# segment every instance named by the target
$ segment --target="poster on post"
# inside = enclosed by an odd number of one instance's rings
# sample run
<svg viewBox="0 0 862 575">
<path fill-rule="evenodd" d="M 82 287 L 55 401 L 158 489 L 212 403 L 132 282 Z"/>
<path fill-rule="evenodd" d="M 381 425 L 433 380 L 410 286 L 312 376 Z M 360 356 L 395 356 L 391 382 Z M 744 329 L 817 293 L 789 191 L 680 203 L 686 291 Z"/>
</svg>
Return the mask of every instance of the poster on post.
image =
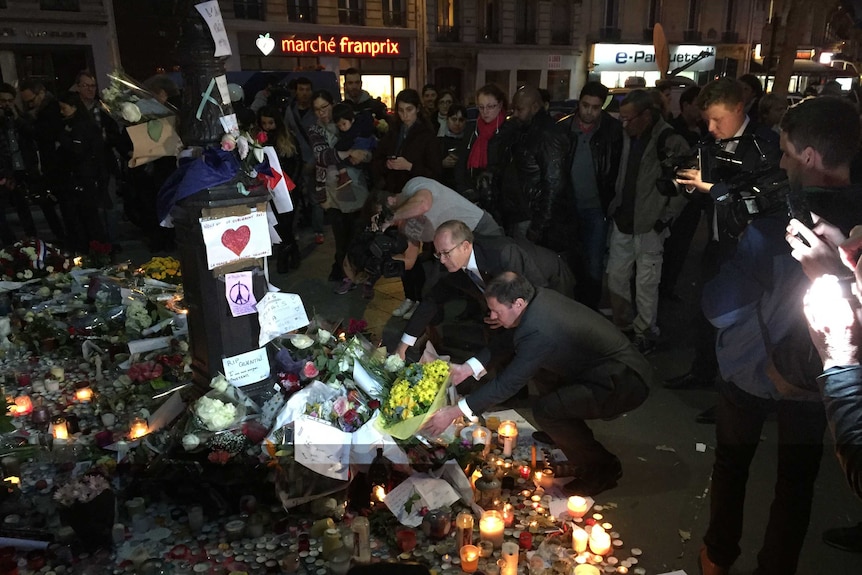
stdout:
<svg viewBox="0 0 862 575">
<path fill-rule="evenodd" d="M 266 211 L 257 211 L 246 215 L 213 219 L 200 219 L 209 270 L 245 258 L 259 258 L 268 256 L 272 254 Z"/>
</svg>

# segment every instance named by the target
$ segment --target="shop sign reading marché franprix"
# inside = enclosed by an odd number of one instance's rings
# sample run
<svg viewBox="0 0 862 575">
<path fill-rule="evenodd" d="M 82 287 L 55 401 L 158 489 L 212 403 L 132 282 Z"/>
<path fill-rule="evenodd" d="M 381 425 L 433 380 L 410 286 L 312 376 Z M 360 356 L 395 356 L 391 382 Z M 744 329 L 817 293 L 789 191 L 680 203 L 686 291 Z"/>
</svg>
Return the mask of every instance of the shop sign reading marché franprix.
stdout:
<svg viewBox="0 0 862 575">
<path fill-rule="evenodd" d="M 313 37 L 302 37 L 297 35 L 289 38 L 285 38 L 280 41 L 281 53 L 309 56 L 366 57 L 378 58 L 382 57 L 402 58 L 407 56 L 402 51 L 402 39 L 382 38 L 354 37 L 346 35 L 334 35 L 330 36 L 320 35 Z"/>
<path fill-rule="evenodd" d="M 598 72 L 656 71 L 654 47 L 650 45 L 596 43 L 593 48 L 593 62 Z M 669 45 L 670 69 L 677 68 L 695 60 L 703 52 L 707 52 L 709 56 L 702 58 L 686 69 L 692 71 L 712 71 L 715 67 L 715 46 L 681 45 Z"/>
</svg>

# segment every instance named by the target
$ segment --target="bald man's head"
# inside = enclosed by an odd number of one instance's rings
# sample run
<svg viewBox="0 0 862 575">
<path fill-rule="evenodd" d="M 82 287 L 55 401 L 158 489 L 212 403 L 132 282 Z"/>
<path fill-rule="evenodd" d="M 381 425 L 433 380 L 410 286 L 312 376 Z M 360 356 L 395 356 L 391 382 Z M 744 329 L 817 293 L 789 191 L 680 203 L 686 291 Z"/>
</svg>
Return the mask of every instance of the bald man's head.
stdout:
<svg viewBox="0 0 862 575">
<path fill-rule="evenodd" d="M 513 99 L 513 115 L 525 124 L 529 124 L 537 112 L 544 107 L 540 92 L 536 88 L 525 86 L 518 90 Z"/>
</svg>

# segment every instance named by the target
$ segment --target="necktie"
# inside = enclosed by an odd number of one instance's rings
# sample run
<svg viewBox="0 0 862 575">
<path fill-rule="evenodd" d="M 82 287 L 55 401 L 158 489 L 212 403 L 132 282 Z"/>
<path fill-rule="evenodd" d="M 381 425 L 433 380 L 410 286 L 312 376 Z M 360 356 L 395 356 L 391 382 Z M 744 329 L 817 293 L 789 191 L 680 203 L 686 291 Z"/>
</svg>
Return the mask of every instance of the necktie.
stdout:
<svg viewBox="0 0 862 575">
<path fill-rule="evenodd" d="M 476 272 L 470 269 L 465 269 L 468 276 L 481 292 L 484 293 L 485 285 L 483 280 L 480 275 Z"/>
</svg>

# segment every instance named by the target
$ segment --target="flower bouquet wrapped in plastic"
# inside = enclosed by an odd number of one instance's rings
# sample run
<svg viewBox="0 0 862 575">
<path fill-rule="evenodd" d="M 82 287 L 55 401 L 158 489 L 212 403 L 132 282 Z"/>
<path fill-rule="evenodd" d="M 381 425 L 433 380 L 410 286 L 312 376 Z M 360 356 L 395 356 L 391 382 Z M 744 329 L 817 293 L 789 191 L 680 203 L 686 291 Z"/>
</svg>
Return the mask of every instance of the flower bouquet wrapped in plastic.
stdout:
<svg viewBox="0 0 862 575">
<path fill-rule="evenodd" d="M 176 127 L 177 110 L 167 102 L 162 102 L 153 94 L 134 80 L 119 70 L 107 75 L 111 81 L 109 86 L 102 90 L 101 98 L 103 107 L 121 126 L 125 127 L 133 144 L 133 154 L 128 163 L 129 167 L 136 167 L 161 157 L 177 155 L 182 146 Z"/>
<path fill-rule="evenodd" d="M 450 381 L 450 371 L 448 363 L 442 359 L 435 359 L 426 363 L 415 363 L 407 365 L 391 385 L 385 388 L 381 399 L 380 416 L 378 423 L 380 430 L 397 439 L 407 439 L 415 435 L 425 422 L 429 415 L 445 405 Z"/>
</svg>

